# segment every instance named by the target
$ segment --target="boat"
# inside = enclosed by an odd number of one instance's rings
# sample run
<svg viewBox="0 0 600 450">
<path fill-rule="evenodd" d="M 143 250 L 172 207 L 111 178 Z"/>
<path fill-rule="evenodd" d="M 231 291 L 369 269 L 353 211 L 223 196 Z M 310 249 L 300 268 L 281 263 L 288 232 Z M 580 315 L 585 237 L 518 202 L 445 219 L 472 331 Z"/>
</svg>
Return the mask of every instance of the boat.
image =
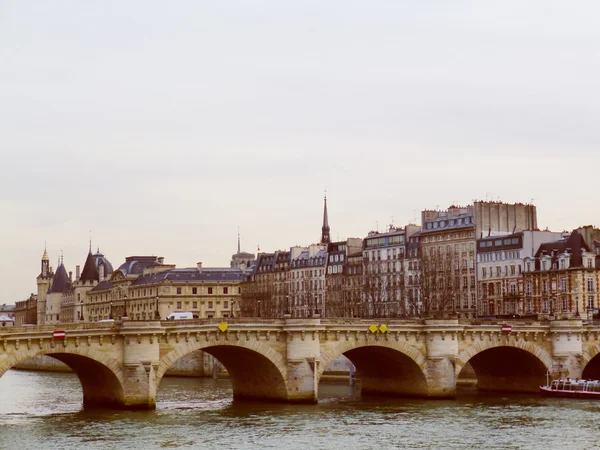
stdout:
<svg viewBox="0 0 600 450">
<path fill-rule="evenodd" d="M 600 380 L 594 380 L 563 378 L 550 381 L 547 373 L 547 384 L 544 386 L 539 386 L 540 391 L 545 395 L 562 397 L 583 398 L 596 398 L 600 399 Z"/>
</svg>

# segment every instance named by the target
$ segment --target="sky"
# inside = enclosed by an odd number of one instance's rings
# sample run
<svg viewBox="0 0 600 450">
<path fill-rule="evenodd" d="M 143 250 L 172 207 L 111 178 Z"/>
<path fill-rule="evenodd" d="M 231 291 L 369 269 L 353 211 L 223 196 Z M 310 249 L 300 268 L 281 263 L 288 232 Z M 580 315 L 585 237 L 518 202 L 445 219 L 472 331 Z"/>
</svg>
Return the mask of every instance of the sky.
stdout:
<svg viewBox="0 0 600 450">
<path fill-rule="evenodd" d="M 54 269 L 62 252 L 67 271 L 84 264 L 90 240 L 117 268 L 128 255 L 157 255 L 178 266 L 227 266 L 236 249 L 239 226 L 243 250 L 255 253 L 311 244 L 320 240 L 324 193 L 326 189 L 332 238 L 363 237 L 370 231 L 420 220 L 420 211 L 480 200 L 535 203 L 540 227 L 562 232 L 586 224 L 600 225 L 600 209 L 594 206 L 600 157 L 600 52 L 599 3 L 594 1 L 514 0 L 396 1 L 386 0 L 222 1 L 38 1 L 0 0 L 0 303 L 12 304 L 34 292 L 45 244 Z"/>
</svg>

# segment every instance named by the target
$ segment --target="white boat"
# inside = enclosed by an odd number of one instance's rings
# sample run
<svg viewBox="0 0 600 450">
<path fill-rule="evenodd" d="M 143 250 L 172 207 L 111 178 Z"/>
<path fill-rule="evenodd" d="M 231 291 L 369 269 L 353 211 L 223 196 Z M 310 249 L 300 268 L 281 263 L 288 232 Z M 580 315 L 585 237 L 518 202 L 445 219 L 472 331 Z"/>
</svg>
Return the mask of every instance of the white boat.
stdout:
<svg viewBox="0 0 600 450">
<path fill-rule="evenodd" d="M 584 398 L 591 398 L 593 397 L 600 398 L 600 380 L 593 380 L 565 378 L 554 380 L 550 382 L 548 377 L 547 384 L 544 386 L 539 386 L 539 388 L 543 394 L 553 396 Z"/>
</svg>

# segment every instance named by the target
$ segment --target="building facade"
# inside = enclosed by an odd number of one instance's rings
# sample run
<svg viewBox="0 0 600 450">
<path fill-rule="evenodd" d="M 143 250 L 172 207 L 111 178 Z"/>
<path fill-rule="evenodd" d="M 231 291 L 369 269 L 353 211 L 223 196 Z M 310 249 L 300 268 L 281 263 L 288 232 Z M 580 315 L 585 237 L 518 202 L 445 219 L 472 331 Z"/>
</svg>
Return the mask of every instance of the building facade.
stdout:
<svg viewBox="0 0 600 450">
<path fill-rule="evenodd" d="M 574 231 L 566 238 L 541 244 L 534 256 L 524 258 L 523 279 L 525 309 L 527 313 L 539 315 L 543 317 L 552 317 L 560 319 L 579 318 L 592 318 L 598 311 L 598 288 L 600 280 L 600 257 L 589 247 L 580 233 Z"/>
<path fill-rule="evenodd" d="M 523 299 L 524 290 L 523 283 L 524 258 L 533 258 L 540 245 L 544 243 L 559 240 L 563 234 L 547 231 L 527 230 L 522 232 L 489 236 L 477 240 L 477 276 L 479 300 L 479 316 L 506 316 L 510 317 L 526 315 L 527 313 Z"/>
</svg>

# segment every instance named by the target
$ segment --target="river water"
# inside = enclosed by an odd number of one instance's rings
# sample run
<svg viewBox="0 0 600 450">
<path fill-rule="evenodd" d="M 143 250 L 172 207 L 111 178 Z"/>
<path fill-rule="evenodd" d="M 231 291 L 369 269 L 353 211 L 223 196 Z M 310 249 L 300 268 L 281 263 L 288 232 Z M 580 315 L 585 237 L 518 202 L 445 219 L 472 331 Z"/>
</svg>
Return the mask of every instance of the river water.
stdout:
<svg viewBox="0 0 600 450">
<path fill-rule="evenodd" d="M 0 380 L 0 449 L 7 449 L 217 449 L 371 449 L 375 450 L 394 449 L 600 449 L 600 402 L 584 400 L 544 398 L 536 395 L 462 395 L 456 400 L 361 399 L 355 390 L 345 385 L 321 384 L 319 405 L 287 405 L 233 402 L 230 380 L 179 378 L 164 378 L 159 388 L 156 411 L 139 412 L 83 411 L 81 387 L 75 375 L 9 370 Z"/>
</svg>

